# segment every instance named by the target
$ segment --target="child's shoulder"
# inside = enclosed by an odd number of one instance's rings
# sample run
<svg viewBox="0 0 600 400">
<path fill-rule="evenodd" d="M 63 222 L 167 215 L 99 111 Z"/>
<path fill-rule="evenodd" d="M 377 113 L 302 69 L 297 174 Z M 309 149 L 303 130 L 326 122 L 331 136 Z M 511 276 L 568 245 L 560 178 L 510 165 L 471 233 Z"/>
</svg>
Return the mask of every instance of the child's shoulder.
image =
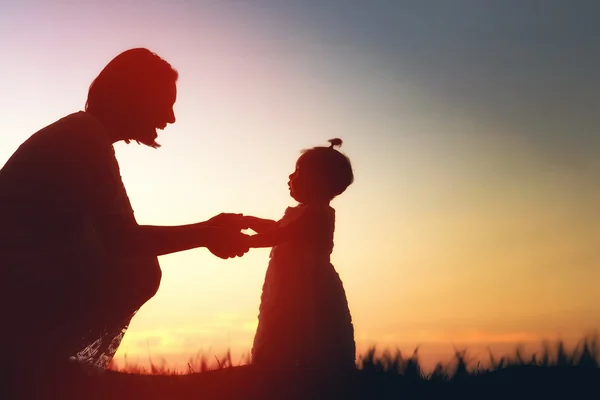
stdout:
<svg viewBox="0 0 600 400">
<path fill-rule="evenodd" d="M 311 212 L 321 212 L 330 213 L 335 212 L 335 209 L 328 204 L 310 204 L 306 205 L 300 205 L 296 207 L 301 207 Z"/>
<path fill-rule="evenodd" d="M 327 220 L 335 218 L 335 209 L 328 205 L 304 205 L 300 211 L 300 215 L 305 218 L 310 219 Z"/>
<path fill-rule="evenodd" d="M 335 217 L 335 209 L 328 205 L 309 205 L 299 204 L 301 205 L 287 207 L 284 214 L 283 220 L 300 219 L 326 219 Z"/>
</svg>

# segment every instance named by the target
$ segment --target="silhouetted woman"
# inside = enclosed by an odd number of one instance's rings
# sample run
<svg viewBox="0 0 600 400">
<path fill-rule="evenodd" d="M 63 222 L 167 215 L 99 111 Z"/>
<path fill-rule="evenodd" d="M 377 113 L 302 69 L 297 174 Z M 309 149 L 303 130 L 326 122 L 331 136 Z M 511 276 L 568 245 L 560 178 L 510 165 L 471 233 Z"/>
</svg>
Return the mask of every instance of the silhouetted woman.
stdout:
<svg viewBox="0 0 600 400">
<path fill-rule="evenodd" d="M 239 232 L 240 214 L 221 214 L 208 221 L 189 225 L 167 227 L 138 225 L 121 178 L 113 147 L 114 142 L 133 140 L 157 149 L 157 130 L 175 122 L 174 109 L 178 73 L 163 59 L 146 49 L 131 49 L 120 54 L 108 64 L 90 86 L 85 110 L 66 116 L 35 133 L 17 149 L 0 171 L 0 277 L 1 337 L 3 345 L 0 362 L 4 368 L 27 369 L 57 365 L 68 358 L 106 367 L 116 352 L 131 319 L 138 309 L 157 292 L 162 277 L 157 256 L 203 246 L 221 258 L 240 256 L 248 250 L 247 237 Z"/>
</svg>

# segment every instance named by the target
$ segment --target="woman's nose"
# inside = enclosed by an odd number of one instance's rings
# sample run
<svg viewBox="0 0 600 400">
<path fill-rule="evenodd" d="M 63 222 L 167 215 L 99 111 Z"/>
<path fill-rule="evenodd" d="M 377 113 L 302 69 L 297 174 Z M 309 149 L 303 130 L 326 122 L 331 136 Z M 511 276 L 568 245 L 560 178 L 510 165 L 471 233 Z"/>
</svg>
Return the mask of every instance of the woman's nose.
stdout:
<svg viewBox="0 0 600 400">
<path fill-rule="evenodd" d="M 172 108 L 170 112 L 167 116 L 167 123 L 172 124 L 176 122 L 176 119 L 175 114 L 173 109 Z"/>
</svg>

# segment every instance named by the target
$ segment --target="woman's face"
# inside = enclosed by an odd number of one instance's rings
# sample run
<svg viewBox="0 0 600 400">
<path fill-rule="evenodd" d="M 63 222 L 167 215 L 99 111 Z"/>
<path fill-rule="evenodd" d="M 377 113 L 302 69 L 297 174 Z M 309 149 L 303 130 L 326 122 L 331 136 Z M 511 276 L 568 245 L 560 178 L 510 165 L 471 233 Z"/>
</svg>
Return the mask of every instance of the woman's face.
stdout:
<svg viewBox="0 0 600 400">
<path fill-rule="evenodd" d="M 138 141 L 149 146 L 154 146 L 158 135 L 157 130 L 163 130 L 167 125 L 175 122 L 174 106 L 177 96 L 176 82 L 174 81 L 165 85 L 151 95 L 143 98 L 138 105 L 139 109 L 138 115 L 134 116 L 134 122 L 130 128 L 129 139 Z"/>
</svg>

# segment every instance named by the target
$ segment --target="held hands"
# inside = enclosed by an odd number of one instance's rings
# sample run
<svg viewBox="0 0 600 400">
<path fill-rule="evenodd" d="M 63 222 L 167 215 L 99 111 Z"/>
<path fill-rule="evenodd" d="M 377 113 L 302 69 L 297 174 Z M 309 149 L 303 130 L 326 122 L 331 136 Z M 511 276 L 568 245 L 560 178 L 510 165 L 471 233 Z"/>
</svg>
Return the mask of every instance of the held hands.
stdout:
<svg viewBox="0 0 600 400">
<path fill-rule="evenodd" d="M 211 243 L 206 246 L 213 254 L 223 259 L 241 257 L 253 247 L 266 247 L 256 242 L 259 236 L 242 234 L 240 230 L 250 229 L 258 233 L 269 231 L 275 228 L 277 224 L 276 221 L 258 218 L 253 216 L 245 216 L 240 213 L 221 213 L 204 222 L 210 231 Z"/>
<path fill-rule="evenodd" d="M 249 223 L 248 218 L 239 213 L 221 213 L 206 221 L 206 225 L 211 229 L 210 238 L 210 243 L 206 246 L 212 254 L 223 259 L 238 257 L 242 256 L 249 251 L 250 245 L 250 236 L 241 233 L 240 230 L 249 229 Z"/>
<path fill-rule="evenodd" d="M 244 234 L 234 229 L 215 226 L 211 226 L 207 229 L 210 229 L 208 242 L 206 246 L 209 251 L 214 255 L 220 258 L 225 259 L 243 256 L 250 249 L 250 236 Z"/>
</svg>

